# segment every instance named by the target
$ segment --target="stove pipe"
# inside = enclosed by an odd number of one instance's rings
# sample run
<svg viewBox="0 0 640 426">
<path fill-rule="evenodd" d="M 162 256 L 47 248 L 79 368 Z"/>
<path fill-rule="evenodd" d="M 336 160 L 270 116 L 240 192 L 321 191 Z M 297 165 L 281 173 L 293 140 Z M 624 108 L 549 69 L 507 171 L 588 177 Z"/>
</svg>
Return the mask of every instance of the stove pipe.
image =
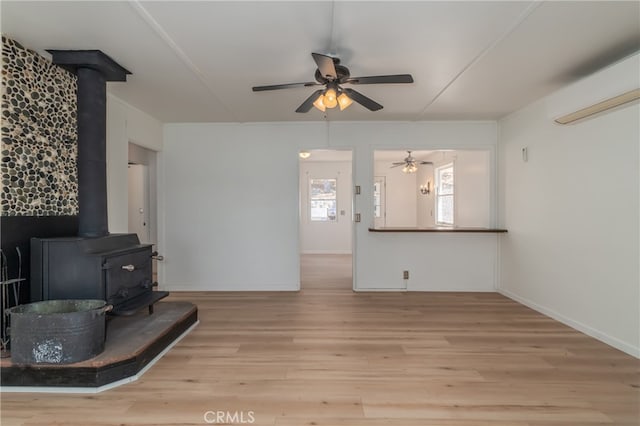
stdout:
<svg viewBox="0 0 640 426">
<path fill-rule="evenodd" d="M 125 81 L 129 72 L 99 50 L 48 50 L 52 55 L 52 62 L 77 75 L 77 110 L 78 150 L 77 167 L 78 171 L 79 237 L 100 237 L 108 235 L 106 153 L 106 81 Z"/>
</svg>

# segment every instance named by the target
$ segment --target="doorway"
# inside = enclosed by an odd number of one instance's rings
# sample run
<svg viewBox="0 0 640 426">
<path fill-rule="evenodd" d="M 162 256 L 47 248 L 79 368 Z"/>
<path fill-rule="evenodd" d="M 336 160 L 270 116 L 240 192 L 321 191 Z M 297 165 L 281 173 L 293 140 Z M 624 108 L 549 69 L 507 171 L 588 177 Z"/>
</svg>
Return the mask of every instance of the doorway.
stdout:
<svg viewBox="0 0 640 426">
<path fill-rule="evenodd" d="M 141 164 L 128 164 L 128 232 L 137 234 L 141 243 L 148 243 L 151 241 L 150 228 L 150 210 L 149 187 L 149 179 L 148 166 Z"/>
<path fill-rule="evenodd" d="M 128 160 L 128 232 L 137 234 L 142 243 L 157 244 L 157 152 L 145 148 L 130 142 L 128 147 L 129 151 Z"/>
<path fill-rule="evenodd" d="M 158 234 L 157 229 L 157 152 L 129 142 L 128 149 L 128 232 L 137 234 L 141 243 L 153 244 L 157 247 Z M 158 268 L 157 261 L 152 261 L 153 281 L 158 281 Z"/>
<path fill-rule="evenodd" d="M 352 291 L 353 287 L 353 189 L 352 167 L 353 169 L 352 150 L 311 150 L 303 152 L 299 159 L 299 197 L 300 203 L 299 216 L 300 254 L 301 275 L 300 280 L 301 290 L 320 291 Z"/>
</svg>

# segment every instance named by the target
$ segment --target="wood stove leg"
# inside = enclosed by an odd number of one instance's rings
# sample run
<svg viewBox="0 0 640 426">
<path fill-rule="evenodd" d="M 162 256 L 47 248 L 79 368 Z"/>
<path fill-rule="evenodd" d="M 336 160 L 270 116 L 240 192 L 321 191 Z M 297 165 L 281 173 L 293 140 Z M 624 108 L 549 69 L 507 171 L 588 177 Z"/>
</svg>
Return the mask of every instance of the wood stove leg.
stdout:
<svg viewBox="0 0 640 426">
<path fill-rule="evenodd" d="M 148 306 L 148 310 L 150 316 L 151 315 L 154 313 L 154 309 L 153 304 L 152 304 Z"/>
</svg>

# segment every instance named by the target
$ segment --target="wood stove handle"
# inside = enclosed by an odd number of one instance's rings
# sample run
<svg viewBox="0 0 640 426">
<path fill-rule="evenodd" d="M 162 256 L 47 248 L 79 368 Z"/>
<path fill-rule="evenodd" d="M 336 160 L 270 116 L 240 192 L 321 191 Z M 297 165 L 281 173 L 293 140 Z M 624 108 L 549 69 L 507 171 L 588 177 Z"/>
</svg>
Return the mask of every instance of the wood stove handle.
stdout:
<svg viewBox="0 0 640 426">
<path fill-rule="evenodd" d="M 164 259 L 165 258 L 156 251 L 155 251 L 151 253 L 151 258 L 158 261 L 163 261 Z"/>
<path fill-rule="evenodd" d="M 121 268 L 124 270 L 131 272 L 135 270 L 135 266 L 132 264 L 128 264 L 130 265 L 123 265 Z"/>
<path fill-rule="evenodd" d="M 147 280 L 149 279 L 145 280 L 140 284 L 140 287 L 146 290 L 151 289 L 158 286 L 158 283 L 156 282 L 151 282 L 151 280 Z"/>
</svg>

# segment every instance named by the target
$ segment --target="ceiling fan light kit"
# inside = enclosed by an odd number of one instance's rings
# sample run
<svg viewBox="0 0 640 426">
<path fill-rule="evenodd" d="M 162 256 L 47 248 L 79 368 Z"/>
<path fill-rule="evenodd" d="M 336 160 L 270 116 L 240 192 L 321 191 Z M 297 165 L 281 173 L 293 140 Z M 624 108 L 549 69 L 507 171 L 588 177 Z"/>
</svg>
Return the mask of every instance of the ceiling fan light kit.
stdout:
<svg viewBox="0 0 640 426">
<path fill-rule="evenodd" d="M 341 111 L 345 109 L 350 106 L 353 102 L 353 100 L 347 96 L 343 91 L 337 98 L 339 107 Z"/>
<path fill-rule="evenodd" d="M 324 103 L 327 108 L 335 108 L 337 105 L 337 95 L 335 90 L 331 88 L 328 88 L 324 95 Z"/>
<path fill-rule="evenodd" d="M 313 102 L 313 106 L 317 108 L 319 110 L 323 112 L 326 111 L 326 106 L 324 103 L 324 95 L 321 93 L 320 93 L 317 99 Z"/>
<path fill-rule="evenodd" d="M 316 53 L 311 54 L 318 67 L 315 73 L 316 82 L 291 83 L 263 86 L 256 86 L 252 88 L 253 92 L 276 90 L 297 87 L 325 86 L 325 89 L 317 90 L 310 96 L 295 110 L 299 113 L 307 113 L 313 106 L 324 113 L 327 108 L 339 107 L 341 111 L 347 108 L 355 101 L 371 111 L 381 110 L 383 106 L 362 94 L 350 88 L 342 88 L 341 84 L 376 84 L 399 83 L 414 83 L 411 74 L 388 75 L 361 77 L 351 77 L 347 67 L 340 65 L 340 59 Z"/>
<path fill-rule="evenodd" d="M 433 165 L 433 162 L 427 161 L 419 161 L 411 155 L 411 151 L 407 150 L 408 156 L 403 159 L 403 161 L 397 162 L 392 163 L 391 169 L 392 168 L 398 167 L 403 165 L 402 172 L 409 174 L 417 172 L 418 168 L 418 165 Z"/>
<path fill-rule="evenodd" d="M 337 105 L 341 111 L 345 109 L 351 105 L 353 101 L 344 91 L 340 91 L 338 95 L 333 88 L 331 88 L 320 94 L 317 99 L 313 102 L 313 106 L 319 110 L 323 112 L 328 108 L 335 108 Z"/>
<path fill-rule="evenodd" d="M 417 171 L 417 166 L 415 163 L 411 163 L 404 166 L 402 170 L 405 173 L 409 173 L 407 174 L 414 173 Z"/>
</svg>

